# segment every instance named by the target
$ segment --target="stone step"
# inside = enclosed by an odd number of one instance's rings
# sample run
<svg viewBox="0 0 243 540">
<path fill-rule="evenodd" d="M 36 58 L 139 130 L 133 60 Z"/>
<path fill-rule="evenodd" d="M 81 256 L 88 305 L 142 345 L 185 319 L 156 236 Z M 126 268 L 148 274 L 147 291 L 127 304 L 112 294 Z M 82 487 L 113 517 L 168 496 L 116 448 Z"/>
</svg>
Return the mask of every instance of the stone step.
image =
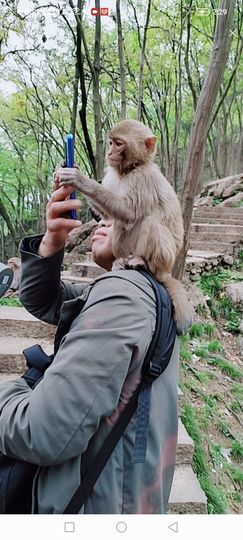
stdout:
<svg viewBox="0 0 243 540">
<path fill-rule="evenodd" d="M 235 235 L 239 235 L 242 239 L 243 237 L 243 225 L 232 225 L 204 223 L 192 223 L 191 230 L 192 233 L 206 233 L 213 234 L 217 233 L 221 235 L 225 233 Z"/>
<path fill-rule="evenodd" d="M 224 231 L 218 232 L 196 232 L 192 230 L 190 236 L 192 241 L 207 241 L 208 243 L 212 241 L 215 242 L 220 242 L 222 238 L 224 243 L 227 243 L 240 242 L 243 238 L 242 233 L 228 233 L 226 229 L 224 227 Z"/>
<path fill-rule="evenodd" d="M 196 476 L 192 469 L 189 465 L 181 465 L 176 467 L 174 475 L 167 513 L 172 514 L 207 514 L 207 499 L 205 494 L 201 488 Z"/>
<path fill-rule="evenodd" d="M 242 225 L 243 221 L 241 217 L 238 219 L 228 219 L 217 217 L 210 217 L 206 216 L 196 215 L 192 220 L 192 224 L 198 224 L 196 223 L 202 224 L 206 224 L 225 225 Z"/>
<path fill-rule="evenodd" d="M 179 417 L 178 428 L 178 436 L 177 455 L 177 459 L 176 461 L 177 465 L 189 465 L 193 462 L 192 461 L 194 450 L 194 443 L 192 439 L 188 434 L 180 418 Z"/>
<path fill-rule="evenodd" d="M 92 280 L 88 277 L 81 277 L 77 275 L 73 275 L 71 271 L 67 270 L 61 272 L 61 279 L 75 283 L 87 284 Z"/>
<path fill-rule="evenodd" d="M 181 412 L 184 400 L 183 393 L 179 386 L 178 388 L 178 413 L 180 417 L 181 413 Z"/>
<path fill-rule="evenodd" d="M 190 239 L 190 250 L 197 251 L 203 251 L 205 250 L 213 252 L 220 252 L 221 254 L 226 252 L 229 254 L 233 254 L 234 250 L 233 244 L 222 243 L 218 241 L 219 242 L 200 241 L 196 241 L 192 239 Z"/>
<path fill-rule="evenodd" d="M 6 337 L 0 336 L 0 372 L 9 374 L 12 373 L 18 373 L 22 374 L 26 369 L 26 361 L 22 351 L 26 348 L 36 344 L 40 344 L 45 352 L 49 355 L 53 353 L 53 339 L 51 342 L 50 340 L 30 337 L 12 337 L 14 336 Z"/>
<path fill-rule="evenodd" d="M 228 207 L 224 206 L 224 207 L 216 205 L 217 206 L 205 206 L 201 205 L 194 209 L 194 214 L 201 213 L 206 214 L 211 213 L 215 215 L 217 214 L 223 216 L 227 216 L 231 214 L 238 217 L 238 216 L 242 216 L 243 219 L 243 207 Z"/>
<path fill-rule="evenodd" d="M 189 249 L 187 253 L 188 257 L 188 258 L 193 257 L 201 259 L 209 259 L 216 258 L 221 256 L 221 254 L 220 252 L 216 252 L 203 250 L 195 250 Z"/>
<path fill-rule="evenodd" d="M 0 306 L 0 336 L 8 337 L 12 335 L 22 337 L 22 336 L 35 338 L 39 340 L 43 338 L 48 340 L 48 338 L 53 339 L 56 331 L 56 326 L 48 324 L 38 320 L 37 318 L 33 316 L 23 307 L 18 307 Z"/>
<path fill-rule="evenodd" d="M 95 263 L 91 261 L 84 261 L 86 262 L 81 262 L 73 263 L 71 268 L 71 272 L 75 277 L 75 275 L 81 277 L 88 277 L 92 279 L 93 279 L 105 273 L 106 271 Z"/>
</svg>

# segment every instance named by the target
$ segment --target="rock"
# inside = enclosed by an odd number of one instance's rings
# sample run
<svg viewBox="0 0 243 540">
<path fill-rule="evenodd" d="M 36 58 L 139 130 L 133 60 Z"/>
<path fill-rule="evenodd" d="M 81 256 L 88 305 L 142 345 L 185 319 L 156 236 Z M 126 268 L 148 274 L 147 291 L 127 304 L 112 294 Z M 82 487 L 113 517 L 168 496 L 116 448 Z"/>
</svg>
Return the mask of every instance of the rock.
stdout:
<svg viewBox="0 0 243 540">
<path fill-rule="evenodd" d="M 198 204 L 199 208 L 201 206 L 210 206 L 212 203 L 212 197 L 210 196 L 205 196 L 207 197 L 203 197 L 199 200 Z"/>
<path fill-rule="evenodd" d="M 238 330 L 242 335 L 243 333 L 243 318 L 240 324 L 239 325 Z"/>
<path fill-rule="evenodd" d="M 226 199 L 222 202 L 218 204 L 218 207 L 232 207 L 236 206 L 239 202 L 243 201 L 243 191 L 242 191 L 231 197 Z"/>
<path fill-rule="evenodd" d="M 225 188 L 222 195 L 223 198 L 227 198 L 232 197 L 235 193 L 236 195 L 236 190 L 239 191 L 243 191 L 243 177 L 242 177 L 237 181 Z"/>
<path fill-rule="evenodd" d="M 243 281 L 241 282 L 232 284 L 228 284 L 225 288 L 225 292 L 227 297 L 230 299 L 234 306 L 242 309 L 243 311 Z"/>
<path fill-rule="evenodd" d="M 214 199 L 225 199 L 217 205 L 220 206 L 234 206 L 238 203 L 243 200 L 243 173 L 235 175 L 229 176 L 225 178 L 218 179 L 207 184 L 202 191 L 199 200 L 197 201 L 198 207 L 205 206 L 212 206 Z"/>
<path fill-rule="evenodd" d="M 240 357 L 243 361 L 243 338 L 241 335 L 238 340 L 239 354 Z"/>
<path fill-rule="evenodd" d="M 234 261 L 233 257 L 231 255 L 225 254 L 223 256 L 223 261 L 226 263 L 224 264 L 233 265 Z"/>
<path fill-rule="evenodd" d="M 209 308 L 207 304 L 206 298 L 200 288 L 195 284 L 190 283 L 190 285 L 186 286 L 187 292 L 188 297 L 190 302 L 194 308 L 195 310 L 199 307 L 203 308 L 204 313 L 207 313 L 209 317 L 210 316 L 210 312 Z M 186 281 L 183 281 L 183 284 L 186 285 Z"/>
<path fill-rule="evenodd" d="M 69 251 L 81 244 L 83 245 L 85 243 L 89 245 L 89 249 L 82 250 L 82 254 L 86 251 L 91 251 L 91 247 L 90 240 L 92 234 L 93 234 L 94 230 L 97 226 L 97 222 L 93 219 L 92 220 L 88 222 L 83 224 L 69 233 L 65 246 L 68 252 Z"/>
</svg>

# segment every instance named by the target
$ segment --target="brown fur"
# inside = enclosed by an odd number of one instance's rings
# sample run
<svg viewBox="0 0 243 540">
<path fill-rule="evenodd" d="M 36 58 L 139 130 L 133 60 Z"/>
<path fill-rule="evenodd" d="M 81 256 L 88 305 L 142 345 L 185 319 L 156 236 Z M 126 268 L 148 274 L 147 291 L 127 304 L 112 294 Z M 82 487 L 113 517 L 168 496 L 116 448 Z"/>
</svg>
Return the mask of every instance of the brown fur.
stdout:
<svg viewBox="0 0 243 540">
<path fill-rule="evenodd" d="M 122 120 L 110 131 L 110 148 L 108 154 L 108 160 L 112 166 L 109 167 L 101 185 L 85 176 L 77 169 L 70 171 L 63 169 L 60 177 L 62 183 L 72 183 L 93 202 L 96 210 L 105 218 L 114 218 L 113 233 L 113 251 L 116 258 L 126 258 L 130 256 L 143 258 L 158 281 L 163 282 L 173 302 L 178 331 L 183 334 L 192 322 L 194 315 L 193 309 L 186 298 L 186 294 L 180 282 L 172 278 L 170 274 L 183 243 L 183 221 L 179 202 L 172 187 L 163 175 L 153 160 L 156 150 L 156 138 L 148 127 L 139 122 L 131 120 Z"/>
</svg>

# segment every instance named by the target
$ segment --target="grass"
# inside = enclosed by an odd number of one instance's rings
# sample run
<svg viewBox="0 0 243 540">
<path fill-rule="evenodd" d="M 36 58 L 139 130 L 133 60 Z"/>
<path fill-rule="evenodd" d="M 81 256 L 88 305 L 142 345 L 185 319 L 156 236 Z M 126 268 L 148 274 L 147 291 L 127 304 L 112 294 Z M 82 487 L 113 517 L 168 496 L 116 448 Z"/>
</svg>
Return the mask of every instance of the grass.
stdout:
<svg viewBox="0 0 243 540">
<path fill-rule="evenodd" d="M 233 384 L 231 389 L 234 396 L 241 401 L 243 401 L 243 386 L 239 384 Z"/>
<path fill-rule="evenodd" d="M 228 472 L 235 483 L 238 484 L 239 488 L 242 489 L 243 489 L 243 471 L 241 470 L 236 466 L 232 464 L 227 464 L 227 466 L 226 467 Z"/>
<path fill-rule="evenodd" d="M 211 352 L 219 352 L 223 350 L 222 344 L 217 340 L 213 341 L 209 343 L 208 344 L 208 351 Z"/>
<path fill-rule="evenodd" d="M 186 404 L 183 409 L 182 414 L 182 420 L 189 434 L 192 438 L 194 440 L 195 448 L 192 465 L 195 473 L 196 473 L 201 486 L 206 495 L 207 498 L 208 514 L 223 514 L 226 512 L 227 504 L 223 490 L 218 486 L 214 485 L 210 477 L 207 457 L 203 445 L 202 436 L 198 427 L 198 419 L 196 418 L 196 414 L 191 404 Z"/>
<path fill-rule="evenodd" d="M 189 334 L 190 338 L 198 337 L 202 337 L 203 335 L 212 336 L 215 330 L 215 326 L 213 324 L 209 323 L 201 324 L 203 323 L 194 323 L 189 330 Z"/>
<path fill-rule="evenodd" d="M 213 275 L 205 275 L 201 277 L 201 287 L 209 299 L 211 315 L 216 318 L 214 322 L 196 322 L 190 329 L 187 335 L 180 338 L 182 381 L 182 390 L 184 389 L 184 405 L 182 413 L 182 420 L 189 434 L 193 439 L 195 449 L 192 466 L 207 497 L 208 514 L 225 514 L 230 508 L 234 512 L 242 513 L 243 496 L 241 492 L 243 481 L 243 473 L 241 467 L 243 459 L 243 441 L 239 439 L 239 435 L 242 431 L 243 393 L 243 371 L 240 366 L 228 360 L 229 345 L 231 341 L 228 337 L 220 339 L 223 327 L 233 334 L 238 332 L 239 323 L 243 316 L 243 312 L 235 308 L 229 299 L 225 296 L 224 285 L 242 280 L 242 274 L 236 273 L 243 268 L 243 251 L 238 254 L 233 271 L 223 270 Z M 202 321 L 205 315 L 201 315 Z"/>
<path fill-rule="evenodd" d="M 225 374 L 231 378 L 235 380 L 242 380 L 243 378 L 243 372 L 237 367 L 236 367 L 222 357 L 216 357 L 218 356 L 214 357 L 207 358 L 207 363 L 217 367 Z"/>
<path fill-rule="evenodd" d="M 213 197 L 212 202 L 212 206 L 216 206 L 222 202 L 223 200 L 222 198 L 218 197 Z"/>
<path fill-rule="evenodd" d="M 236 440 L 232 442 L 231 449 L 231 453 L 234 458 L 238 460 L 239 458 L 239 460 L 243 458 L 243 444 L 242 444 L 238 441 Z"/>
<path fill-rule="evenodd" d="M 21 307 L 22 307 L 22 305 L 20 301 L 17 297 L 4 297 L 0 299 L 0 306 Z"/>
<path fill-rule="evenodd" d="M 200 279 L 200 286 L 205 295 L 208 297 L 208 304 L 212 315 L 216 320 L 220 317 L 225 319 L 225 327 L 227 331 L 237 333 L 242 316 L 239 309 L 237 309 L 232 303 L 230 299 L 225 296 L 224 285 L 237 282 L 243 280 L 242 273 L 232 270 L 221 269 L 220 271 L 211 275 L 203 273 Z M 241 270 L 243 265 L 243 258 L 242 251 L 239 251 L 238 257 L 236 265 L 238 270 Z"/>
<path fill-rule="evenodd" d="M 238 412 L 242 411 L 243 410 L 241 405 L 240 404 L 237 400 L 235 400 L 231 402 L 230 406 L 233 411 L 237 413 Z"/>
</svg>

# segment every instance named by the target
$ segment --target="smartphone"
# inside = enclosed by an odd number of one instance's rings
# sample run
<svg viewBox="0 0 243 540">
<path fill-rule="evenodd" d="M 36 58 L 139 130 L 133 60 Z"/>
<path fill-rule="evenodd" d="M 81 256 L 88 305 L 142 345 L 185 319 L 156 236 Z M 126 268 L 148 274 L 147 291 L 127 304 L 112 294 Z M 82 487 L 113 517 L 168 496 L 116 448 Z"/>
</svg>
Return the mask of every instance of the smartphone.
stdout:
<svg viewBox="0 0 243 540">
<path fill-rule="evenodd" d="M 67 134 L 64 140 L 65 158 L 65 166 L 68 167 L 74 167 L 74 139 L 72 134 Z M 77 219 L 77 214 L 75 209 L 71 209 L 71 218 L 73 219 Z M 70 198 L 72 199 L 76 198 L 76 195 L 75 191 L 70 194 Z"/>
</svg>

